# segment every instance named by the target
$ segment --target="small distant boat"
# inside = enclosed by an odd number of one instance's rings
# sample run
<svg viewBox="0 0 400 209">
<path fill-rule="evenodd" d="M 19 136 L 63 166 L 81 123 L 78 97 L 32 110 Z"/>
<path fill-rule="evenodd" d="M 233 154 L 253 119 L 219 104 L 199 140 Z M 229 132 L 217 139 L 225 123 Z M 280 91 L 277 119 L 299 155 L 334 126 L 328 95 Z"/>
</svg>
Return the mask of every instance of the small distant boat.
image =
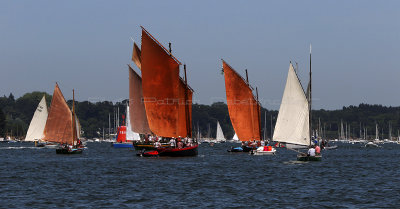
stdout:
<svg viewBox="0 0 400 209">
<path fill-rule="evenodd" d="M 44 137 L 44 131 L 48 115 L 48 111 L 45 96 L 44 94 L 36 109 L 33 116 L 28 129 L 25 139 L 25 141 L 29 141 L 33 142 L 34 140 L 37 145 L 38 141 Z"/>
<path fill-rule="evenodd" d="M 261 140 L 260 106 L 258 99 L 258 91 L 256 87 L 256 96 L 253 95 L 253 89 L 250 85 L 246 69 L 246 80 L 239 74 L 226 62 L 222 60 L 224 76 L 228 110 L 232 125 L 239 140 L 243 142 L 257 141 Z M 256 146 L 250 146 L 242 145 L 242 147 L 231 148 L 228 152 L 248 152 L 256 148 Z"/>
<path fill-rule="evenodd" d="M 271 146 L 261 146 L 257 148 L 257 150 L 251 152 L 251 154 L 258 155 L 272 155 L 276 153 L 276 149 Z"/>
<path fill-rule="evenodd" d="M 81 142 L 78 138 L 79 134 L 78 132 L 80 129 L 75 113 L 74 90 L 73 93 L 72 112 L 67 104 L 57 83 L 54 90 L 50 109 L 44 130 L 44 136 L 43 140 L 47 142 L 62 144 L 56 149 L 56 154 L 79 154 L 83 152 L 83 146 L 77 142 Z"/>
<path fill-rule="evenodd" d="M 378 148 L 379 146 L 373 142 L 367 142 L 369 143 L 365 144 L 365 147 L 374 148 Z"/>
<path fill-rule="evenodd" d="M 226 139 L 224 135 L 221 127 L 219 121 L 217 121 L 217 126 L 216 141 L 218 143 L 222 143 L 226 142 Z"/>
</svg>

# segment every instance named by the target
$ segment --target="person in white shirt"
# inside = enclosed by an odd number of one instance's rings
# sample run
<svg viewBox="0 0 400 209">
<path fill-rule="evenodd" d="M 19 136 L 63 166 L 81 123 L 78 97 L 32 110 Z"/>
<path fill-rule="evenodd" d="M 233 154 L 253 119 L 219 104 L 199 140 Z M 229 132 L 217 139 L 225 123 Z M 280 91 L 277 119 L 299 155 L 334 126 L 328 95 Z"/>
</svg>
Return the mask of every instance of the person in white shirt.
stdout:
<svg viewBox="0 0 400 209">
<path fill-rule="evenodd" d="M 308 151 L 308 156 L 315 156 L 315 150 L 314 146 L 311 146 L 309 150 Z"/>
<path fill-rule="evenodd" d="M 174 138 L 171 138 L 170 142 L 169 143 L 171 147 L 175 148 L 176 144 L 176 142 Z"/>
</svg>

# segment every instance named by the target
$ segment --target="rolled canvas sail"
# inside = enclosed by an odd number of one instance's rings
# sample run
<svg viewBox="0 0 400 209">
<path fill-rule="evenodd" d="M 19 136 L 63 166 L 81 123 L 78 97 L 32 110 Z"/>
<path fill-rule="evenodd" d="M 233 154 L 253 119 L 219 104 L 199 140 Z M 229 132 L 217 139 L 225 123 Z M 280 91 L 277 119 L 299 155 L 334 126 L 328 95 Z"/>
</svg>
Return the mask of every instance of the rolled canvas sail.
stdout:
<svg viewBox="0 0 400 209">
<path fill-rule="evenodd" d="M 292 65 L 290 63 L 285 89 L 284 91 L 280 108 L 273 136 L 273 141 L 283 142 L 300 145 L 310 145 L 309 118 L 309 111 L 308 102 L 306 96 L 299 80 Z"/>
<path fill-rule="evenodd" d="M 129 107 L 130 109 L 129 105 L 127 105 L 126 114 L 127 115 L 126 120 L 126 140 L 129 141 L 136 141 L 140 140 L 140 138 L 139 133 L 137 133 L 133 131 L 132 130 L 131 125 L 130 114 Z"/>
<path fill-rule="evenodd" d="M 50 110 L 44 131 L 44 136 L 43 140 L 51 142 L 66 143 L 73 144 L 73 134 L 75 135 L 77 133 L 73 133 L 72 126 L 72 113 L 67 104 L 57 83 L 56 85 L 53 94 L 51 103 Z"/>
<path fill-rule="evenodd" d="M 26 136 L 25 141 L 31 141 L 38 140 L 43 138 L 44 134 L 43 134 L 46 123 L 46 122 L 48 115 L 47 105 L 46 102 L 45 97 L 44 95 L 39 103 L 30 123 Z"/>
<path fill-rule="evenodd" d="M 236 133 L 238 137 L 241 141 L 258 140 L 258 142 L 261 138 L 260 131 L 260 113 L 259 115 L 260 108 L 258 103 L 254 97 L 251 89 L 241 76 L 231 67 L 223 60 L 223 67 L 225 79 L 225 83 L 227 102 L 229 115 L 233 126 Z"/>
</svg>

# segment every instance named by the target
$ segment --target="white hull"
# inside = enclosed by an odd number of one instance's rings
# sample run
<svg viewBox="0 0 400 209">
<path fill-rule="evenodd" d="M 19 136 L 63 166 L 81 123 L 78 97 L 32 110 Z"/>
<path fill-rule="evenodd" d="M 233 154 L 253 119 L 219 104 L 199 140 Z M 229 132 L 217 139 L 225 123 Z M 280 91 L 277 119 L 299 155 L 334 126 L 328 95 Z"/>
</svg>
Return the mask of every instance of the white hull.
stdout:
<svg viewBox="0 0 400 209">
<path fill-rule="evenodd" d="M 274 155 L 276 153 L 276 149 L 274 148 L 273 148 L 269 151 L 264 151 L 264 147 L 263 146 L 258 148 L 257 149 L 257 150 L 251 154 L 258 155 Z"/>
</svg>

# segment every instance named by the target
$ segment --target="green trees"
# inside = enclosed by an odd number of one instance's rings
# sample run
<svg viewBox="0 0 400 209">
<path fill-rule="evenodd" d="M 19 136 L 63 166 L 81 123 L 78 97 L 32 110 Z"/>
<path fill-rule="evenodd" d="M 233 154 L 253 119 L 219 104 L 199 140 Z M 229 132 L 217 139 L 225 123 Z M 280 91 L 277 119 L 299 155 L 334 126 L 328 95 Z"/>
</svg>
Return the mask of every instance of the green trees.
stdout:
<svg viewBox="0 0 400 209">
<path fill-rule="evenodd" d="M 337 138 L 341 121 L 348 126 L 352 137 L 359 137 L 360 123 L 362 130 L 368 129 L 368 135 L 374 136 L 375 132 L 375 124 L 377 122 L 381 133 L 383 128 L 384 139 L 388 137 L 388 128 L 390 122 L 392 127 L 392 135 L 396 136 L 397 132 L 400 128 L 400 107 L 387 107 L 380 105 L 359 104 L 361 105 L 344 107 L 339 110 L 313 110 L 313 119 L 312 124 L 314 130 L 320 129 L 325 130 L 325 136 L 329 138 Z M 18 137 L 22 139 L 26 133 L 28 126 L 36 108 L 43 95 L 46 95 L 47 106 L 50 106 L 51 96 L 44 92 L 30 92 L 17 99 L 12 95 L 0 97 L 0 130 L 0 136 L 10 135 Z M 82 136 L 88 138 L 101 138 L 104 129 L 106 134 L 108 134 L 108 123 L 110 114 L 111 129 L 111 133 L 116 132 L 113 128 L 115 124 L 114 114 L 119 108 L 120 116 L 120 125 L 123 123 L 122 115 L 125 115 L 127 100 L 115 103 L 107 101 L 93 103 L 88 101 L 76 102 L 76 113 L 80 121 L 84 133 Z M 198 129 L 203 136 L 208 135 L 208 127 L 210 127 L 210 136 L 215 138 L 216 132 L 216 123 L 219 121 L 226 138 L 230 140 L 233 136 L 234 132 L 229 116 L 227 105 L 221 101 L 210 105 L 198 104 L 193 104 L 192 111 L 193 136 L 196 136 Z M 264 127 L 266 127 L 266 136 L 270 138 L 276 122 L 278 111 L 262 108 L 260 117 L 261 121 L 262 136 L 264 136 Z M 71 106 L 72 100 L 66 102 Z M 319 118 L 321 122 L 321 126 L 319 128 Z"/>
</svg>

